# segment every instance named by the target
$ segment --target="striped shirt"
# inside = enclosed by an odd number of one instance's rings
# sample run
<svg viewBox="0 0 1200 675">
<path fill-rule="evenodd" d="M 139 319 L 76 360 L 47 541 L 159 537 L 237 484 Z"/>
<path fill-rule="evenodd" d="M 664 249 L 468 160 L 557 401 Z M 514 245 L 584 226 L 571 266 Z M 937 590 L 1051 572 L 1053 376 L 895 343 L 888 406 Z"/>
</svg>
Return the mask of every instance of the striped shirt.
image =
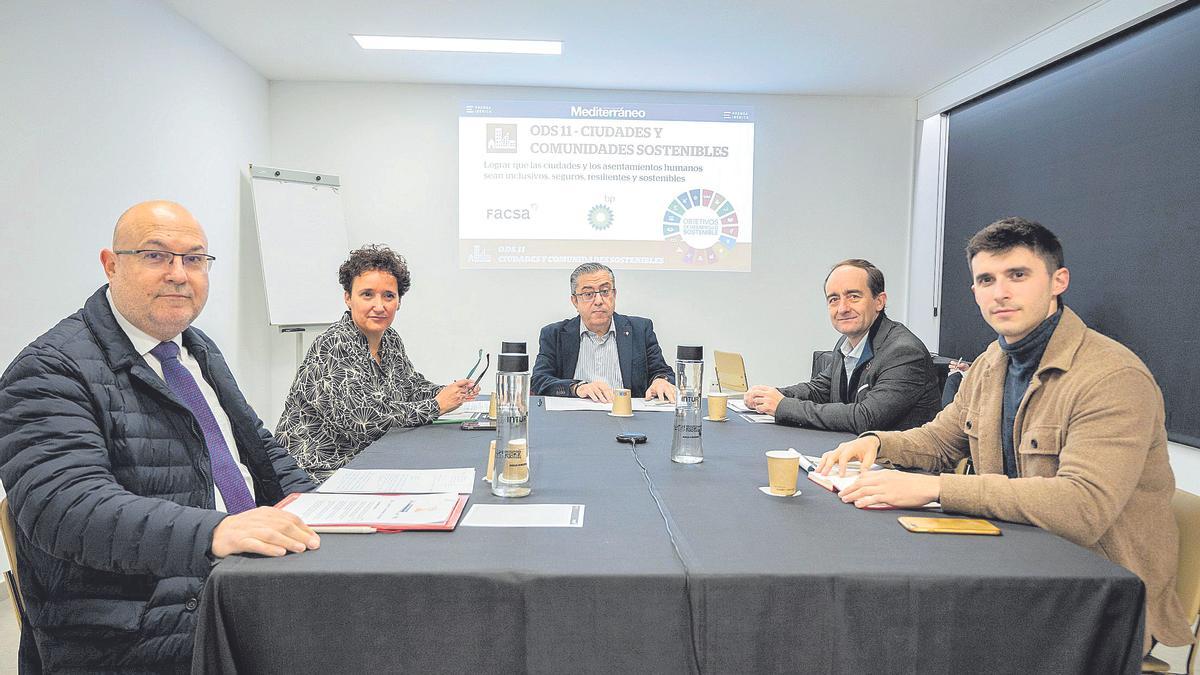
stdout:
<svg viewBox="0 0 1200 675">
<path fill-rule="evenodd" d="M 616 342 L 615 321 L 610 319 L 610 325 L 607 332 L 602 336 L 588 330 L 584 322 L 580 320 L 580 346 L 577 364 L 573 379 L 585 382 L 603 380 L 613 389 L 624 388 Z"/>
</svg>

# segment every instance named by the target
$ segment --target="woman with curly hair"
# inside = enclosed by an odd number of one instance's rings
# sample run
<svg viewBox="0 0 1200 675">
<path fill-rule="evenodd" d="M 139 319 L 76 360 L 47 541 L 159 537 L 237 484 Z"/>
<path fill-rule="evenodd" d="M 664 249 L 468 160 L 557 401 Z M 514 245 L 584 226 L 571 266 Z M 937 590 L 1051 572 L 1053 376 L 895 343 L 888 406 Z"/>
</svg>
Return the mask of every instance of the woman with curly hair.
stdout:
<svg viewBox="0 0 1200 675">
<path fill-rule="evenodd" d="M 401 300 L 412 284 L 405 259 L 385 246 L 371 245 L 352 251 L 338 271 L 348 312 L 314 340 L 298 372 L 286 400 L 284 411 L 274 433 L 279 441 L 314 479 L 321 482 L 394 426 L 411 427 L 429 423 L 439 415 L 455 409 L 478 393 L 469 380 L 458 380 L 446 386 L 435 386 L 414 369 L 398 333 L 391 327 Z"/>
</svg>

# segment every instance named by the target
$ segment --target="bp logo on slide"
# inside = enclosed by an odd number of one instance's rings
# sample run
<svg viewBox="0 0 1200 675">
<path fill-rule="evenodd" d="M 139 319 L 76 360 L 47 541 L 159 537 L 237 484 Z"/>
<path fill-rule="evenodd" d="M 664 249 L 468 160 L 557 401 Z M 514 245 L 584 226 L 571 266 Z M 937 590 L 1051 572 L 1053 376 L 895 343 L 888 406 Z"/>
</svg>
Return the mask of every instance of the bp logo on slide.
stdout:
<svg viewBox="0 0 1200 675">
<path fill-rule="evenodd" d="M 588 223 L 594 230 L 601 231 L 607 230 L 611 226 L 613 219 L 613 212 L 606 204 L 598 204 L 591 208 L 588 214 Z"/>
<path fill-rule="evenodd" d="M 701 265 L 717 263 L 722 256 L 732 251 L 737 241 L 738 229 L 738 217 L 732 204 L 722 195 L 712 190 L 698 188 L 682 192 L 669 204 L 663 218 L 663 234 L 665 241 L 674 245 L 675 251 L 681 255 L 684 263 Z"/>
</svg>

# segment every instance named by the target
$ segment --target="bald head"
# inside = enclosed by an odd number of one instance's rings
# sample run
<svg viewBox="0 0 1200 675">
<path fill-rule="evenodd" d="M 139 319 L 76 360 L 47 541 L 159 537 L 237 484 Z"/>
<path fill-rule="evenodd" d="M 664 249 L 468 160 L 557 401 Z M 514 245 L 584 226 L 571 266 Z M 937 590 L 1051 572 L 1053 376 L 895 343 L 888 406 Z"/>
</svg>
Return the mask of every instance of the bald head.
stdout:
<svg viewBox="0 0 1200 675">
<path fill-rule="evenodd" d="M 146 230 L 153 227 L 166 227 L 174 229 L 189 230 L 198 234 L 207 246 L 207 239 L 203 229 L 189 211 L 178 203 L 165 200 L 152 200 L 139 203 L 126 210 L 119 218 L 114 228 L 112 245 L 114 249 L 123 249 L 131 241 L 140 241 Z"/>
<path fill-rule="evenodd" d="M 186 268 L 178 255 L 145 255 L 144 251 L 159 251 L 169 254 L 208 253 L 208 243 L 203 228 L 185 208 L 174 202 L 160 200 L 140 203 L 125 211 L 114 227 L 112 248 L 103 250 L 100 256 L 109 283 L 114 305 L 121 314 L 140 330 L 159 340 L 171 340 L 187 328 L 203 309 L 208 296 L 208 268 Z"/>
</svg>

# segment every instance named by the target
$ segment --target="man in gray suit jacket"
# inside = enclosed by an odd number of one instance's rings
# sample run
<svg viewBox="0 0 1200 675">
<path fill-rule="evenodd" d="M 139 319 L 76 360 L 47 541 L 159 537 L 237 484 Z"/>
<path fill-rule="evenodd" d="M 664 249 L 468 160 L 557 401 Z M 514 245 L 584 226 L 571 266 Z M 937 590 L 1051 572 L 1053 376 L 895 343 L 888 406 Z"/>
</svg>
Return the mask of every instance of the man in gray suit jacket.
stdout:
<svg viewBox="0 0 1200 675">
<path fill-rule="evenodd" d="M 826 301 L 833 326 L 842 335 L 827 366 L 810 381 L 779 389 L 761 385 L 751 388 L 744 396 L 745 403 L 761 413 L 774 415 L 778 424 L 859 433 L 869 430 L 902 430 L 919 426 L 932 419 L 941 408 L 937 373 L 929 353 L 921 341 L 904 326 L 889 319 L 885 314 L 886 296 L 883 273 L 867 260 L 849 259 L 836 264 L 827 277 L 825 284 Z"/>
</svg>

